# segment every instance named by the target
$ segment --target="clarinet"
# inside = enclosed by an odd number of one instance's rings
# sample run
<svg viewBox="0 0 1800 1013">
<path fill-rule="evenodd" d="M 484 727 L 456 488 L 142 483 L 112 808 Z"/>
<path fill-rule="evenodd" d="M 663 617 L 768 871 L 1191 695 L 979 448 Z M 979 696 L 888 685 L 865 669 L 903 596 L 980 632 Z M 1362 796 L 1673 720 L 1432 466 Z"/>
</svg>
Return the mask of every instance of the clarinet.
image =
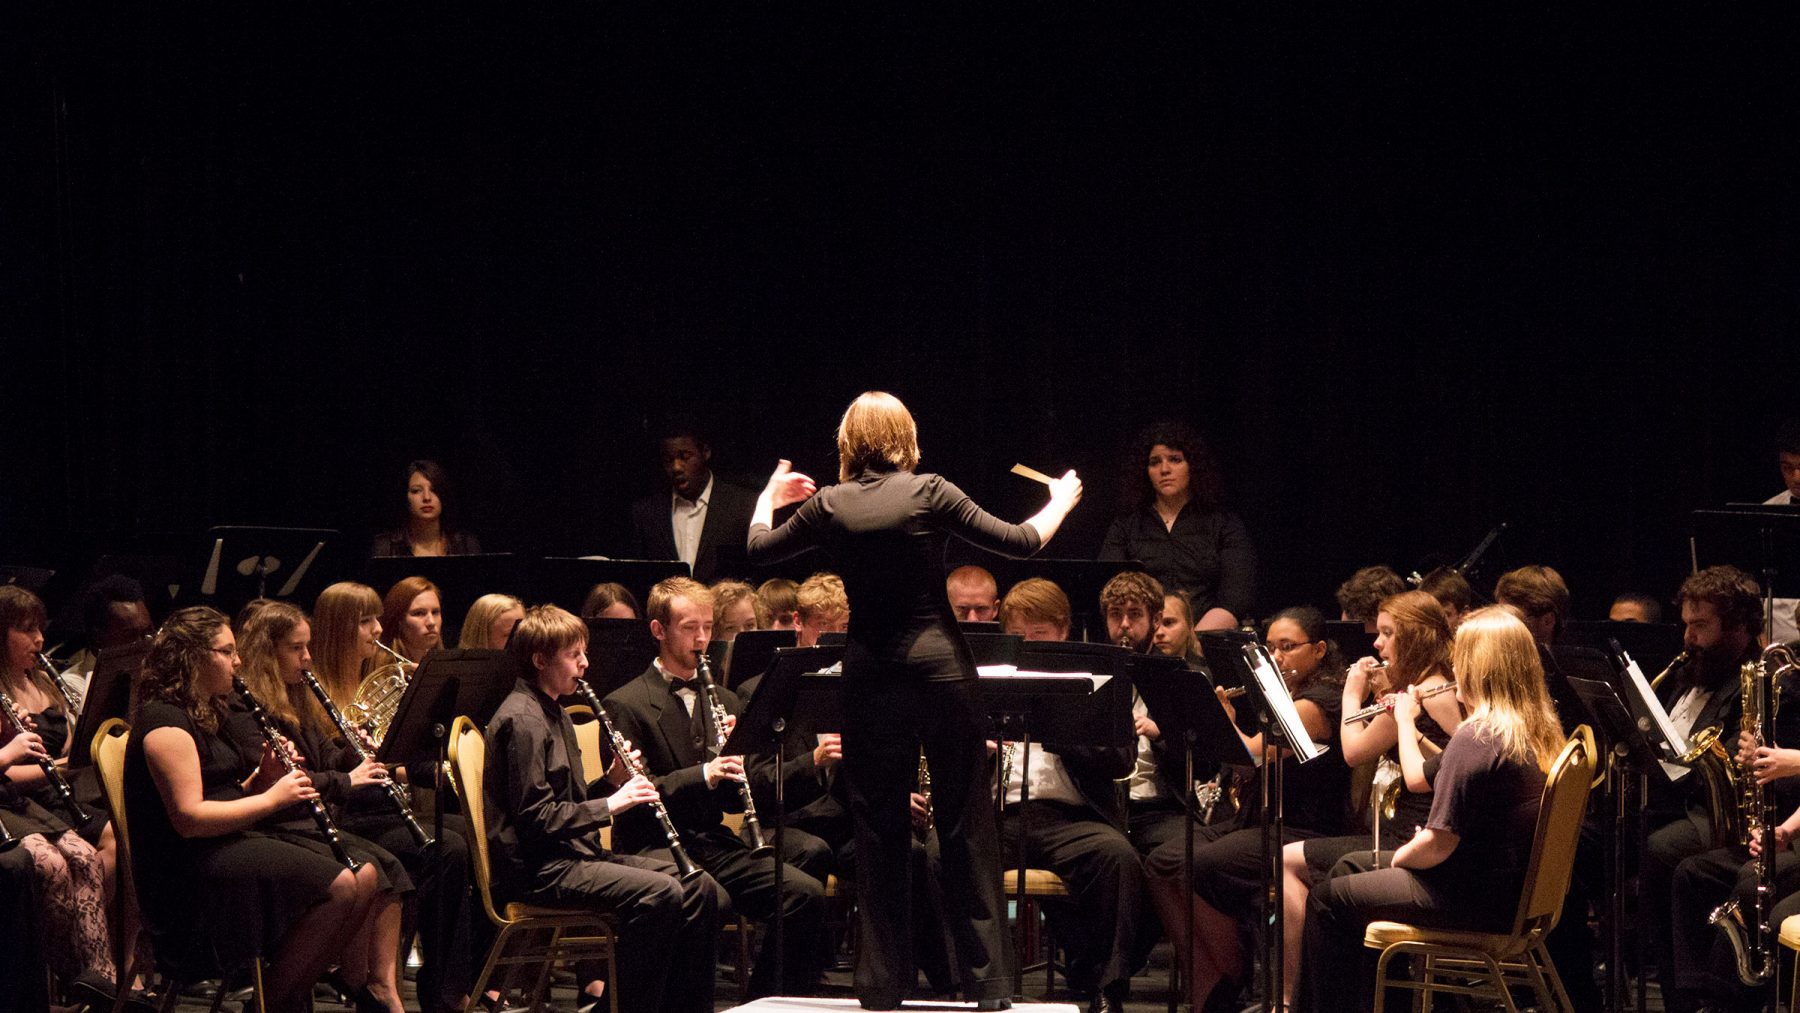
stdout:
<svg viewBox="0 0 1800 1013">
<path fill-rule="evenodd" d="M 577 679 L 575 684 L 577 690 L 601 721 L 614 751 L 622 764 L 633 776 L 646 775 L 641 760 L 633 757 L 625 740 L 616 730 L 594 691 L 584 679 Z M 691 860 L 682 846 L 679 835 L 662 800 L 659 796 L 649 804 L 665 835 L 673 862 L 677 866 L 679 878 L 684 881 L 698 876 L 701 871 Z"/>
<path fill-rule="evenodd" d="M 301 670 L 302 677 L 348 744 L 360 764 L 369 761 L 370 755 L 362 743 L 358 731 L 350 725 L 310 670 Z M 381 782 L 417 846 L 422 850 L 431 847 L 435 842 L 418 822 L 410 806 L 407 789 L 390 777 Z"/>
<path fill-rule="evenodd" d="M 76 717 L 81 709 L 82 701 L 77 700 L 45 653 L 39 652 L 35 655 L 46 677 L 64 700 L 67 712 L 70 718 L 72 735 Z"/>
<path fill-rule="evenodd" d="M 299 769 L 271 719 L 240 677 L 233 675 L 233 688 L 258 725 L 268 745 L 287 771 L 291 773 Z M 337 828 L 320 798 L 314 797 L 309 803 L 313 818 L 337 860 L 354 873 L 362 866 L 347 853 Z"/>
<path fill-rule="evenodd" d="M 725 721 L 727 713 L 718 696 L 704 651 L 698 652 L 696 676 L 710 712 L 716 737 L 715 751 L 721 751 L 727 740 Z M 745 780 L 739 783 L 744 804 L 744 826 L 748 834 L 752 857 L 760 857 L 772 850 L 769 844 L 765 841 L 746 772 Z M 777 770 L 775 775 L 779 777 L 781 772 Z"/>
<path fill-rule="evenodd" d="M 68 814 L 74 827 L 86 827 L 94 816 L 76 800 L 67 781 L 53 760 L 46 757 L 39 757 L 35 760 L 45 776 L 46 780 L 58 803 Z M 21 735 L 28 730 L 15 701 L 4 690 L 0 690 L 0 711 Z"/>
</svg>

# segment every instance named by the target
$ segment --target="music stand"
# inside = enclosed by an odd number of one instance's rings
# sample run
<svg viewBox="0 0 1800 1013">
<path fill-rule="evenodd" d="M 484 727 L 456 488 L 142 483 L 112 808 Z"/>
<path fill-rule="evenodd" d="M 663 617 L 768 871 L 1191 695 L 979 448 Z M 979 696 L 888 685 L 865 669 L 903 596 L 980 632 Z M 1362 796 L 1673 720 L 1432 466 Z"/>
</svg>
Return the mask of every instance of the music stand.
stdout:
<svg viewBox="0 0 1800 1013">
<path fill-rule="evenodd" d="M 1130 678 L 1165 739 L 1175 735 L 1181 742 L 1185 768 L 1183 779 L 1184 838 L 1183 897 L 1192 896 L 1192 861 L 1194 849 L 1194 828 L 1199 817 L 1195 787 L 1196 753 L 1203 750 L 1211 764 L 1244 763 L 1250 759 L 1234 726 L 1215 695 L 1211 680 L 1204 674 L 1188 670 L 1181 659 L 1162 655 L 1133 655 L 1130 665 Z M 1188 938 L 1193 939 L 1193 910 L 1191 904 L 1184 906 Z M 1169 1008 L 1172 1013 L 1178 1003 L 1174 980 L 1170 981 Z M 1171 970 L 1183 966 L 1190 955 L 1176 954 Z M 1185 970 L 1191 980 L 1192 968 Z"/>
<path fill-rule="evenodd" d="M 1613 770 L 1609 783 L 1614 818 L 1609 828 L 1606 877 L 1609 893 L 1607 917 L 1609 931 L 1608 994 L 1611 1009 L 1624 1010 L 1627 991 L 1623 948 L 1626 819 L 1634 812 L 1641 825 L 1648 794 L 1642 787 L 1652 769 L 1662 774 L 1657 754 L 1609 682 L 1570 675 L 1567 684 L 1586 709 Z M 1640 785 L 1636 807 L 1630 805 L 1631 785 Z M 1642 842 L 1643 836 L 1635 823 L 1629 838 Z M 1639 964 L 1643 965 L 1642 934 L 1637 935 Z"/>
<path fill-rule="evenodd" d="M 1265 755 L 1253 758 L 1262 771 L 1263 832 L 1265 867 L 1274 884 L 1272 927 L 1265 936 L 1265 1010 L 1279 1004 L 1284 990 L 1285 970 L 1279 950 L 1284 931 L 1284 885 L 1280 857 L 1284 831 L 1283 764 L 1280 750 L 1287 747 L 1301 765 L 1320 757 L 1329 747 L 1313 742 L 1300 717 L 1278 666 L 1265 647 L 1254 635 L 1235 630 L 1200 633 L 1203 652 L 1214 673 L 1235 672 L 1259 711 Z M 1275 762 L 1265 762 L 1266 751 L 1275 749 Z"/>
<path fill-rule="evenodd" d="M 407 577 L 424 577 L 439 588 L 442 613 L 443 643 L 454 644 L 468 609 L 478 597 L 491 593 L 511 593 L 522 586 L 520 560 L 508 553 L 427 557 L 410 556 L 372 557 L 363 566 L 363 580 L 384 597 L 393 584 Z"/>
<path fill-rule="evenodd" d="M 1329 620 L 1325 623 L 1326 631 L 1326 638 L 1336 642 L 1344 658 L 1351 662 L 1365 656 L 1373 656 L 1377 654 L 1374 647 L 1375 634 L 1367 632 L 1361 622 L 1348 620 Z"/>
<path fill-rule="evenodd" d="M 720 750 L 722 755 L 758 755 L 773 753 L 775 757 L 774 776 L 776 811 L 773 848 L 775 900 L 773 922 L 775 964 L 773 981 L 783 980 L 784 921 L 783 912 L 785 841 L 785 735 L 790 720 L 806 713 L 812 728 L 825 727 L 816 721 L 821 715 L 796 709 L 798 692 L 803 675 L 841 662 L 842 650 L 829 647 L 781 649 L 762 678 L 752 699 L 746 702 L 737 725 Z"/>
<path fill-rule="evenodd" d="M 845 646 L 848 641 L 846 632 L 834 632 L 828 631 L 820 633 L 816 641 L 816 646 Z"/>
<path fill-rule="evenodd" d="M 959 620 L 957 626 L 965 638 L 971 635 L 999 635 L 1003 632 L 1000 625 L 997 621 L 965 621 Z"/>
<path fill-rule="evenodd" d="M 44 588 L 55 575 L 56 570 L 37 567 L 7 564 L 0 566 L 0 586 L 17 586 L 41 595 Z"/>
<path fill-rule="evenodd" d="M 145 637 L 134 643 L 100 650 L 96 656 L 95 667 L 86 690 L 70 750 L 69 767 L 76 770 L 92 764 L 91 748 L 92 740 L 100 725 L 110 718 L 127 718 L 137 677 L 152 639 Z"/>
<path fill-rule="evenodd" d="M 554 603 L 578 614 L 588 592 L 596 584 L 617 583 L 628 589 L 641 602 L 647 601 L 649 589 L 666 578 L 689 575 L 689 567 L 679 560 L 624 560 L 595 557 L 551 557 L 535 560 L 531 566 L 532 588 L 539 600 Z"/>
<path fill-rule="evenodd" d="M 1024 642 L 1023 636 L 1000 633 L 971 633 L 964 635 L 964 640 L 978 669 L 993 665 L 1011 665 L 1016 667 Z"/>
<path fill-rule="evenodd" d="M 1654 624 L 1605 620 L 1601 621 L 1572 621 L 1566 624 L 1558 639 L 1559 644 L 1569 644 L 1592 648 L 1611 654 L 1611 643 L 1617 641 L 1649 671 L 1661 671 L 1683 648 L 1683 627 L 1679 624 L 1660 623 Z"/>
<path fill-rule="evenodd" d="M 269 527 L 228 525 L 208 529 L 204 562 L 193 585 L 184 585 L 182 598 L 191 601 L 199 597 L 229 616 L 252 599 L 264 597 L 309 602 L 328 582 L 325 575 L 336 570 L 330 549 L 341 536 L 333 529 Z"/>
<path fill-rule="evenodd" d="M 780 649 L 795 647 L 797 632 L 791 629 L 748 630 L 740 632 L 732 643 L 726 667 L 715 666 L 725 673 L 723 684 L 729 688 L 739 685 L 768 670 Z"/>
<path fill-rule="evenodd" d="M 1773 642 L 1773 605 L 1776 597 L 1793 597 L 1792 590 L 1800 587 L 1800 505 L 1750 504 L 1733 503 L 1722 508 L 1693 511 L 1693 553 L 1696 566 L 1703 559 L 1734 564 L 1759 576 L 1763 593 L 1764 611 L 1764 632 L 1767 642 Z M 1790 589 L 1788 593 L 1776 594 L 1777 580 Z"/>
<path fill-rule="evenodd" d="M 586 676 L 598 696 L 602 699 L 642 673 L 659 654 L 659 645 L 652 634 L 647 620 L 637 619 L 589 618 L 584 621 L 588 629 L 588 654 L 591 666 Z"/>
<path fill-rule="evenodd" d="M 1071 634 L 1088 639 L 1105 640 L 1104 617 L 1100 615 L 1098 604 L 1100 592 L 1112 578 L 1123 572 L 1145 570 L 1142 563 L 1134 561 L 1118 561 L 1033 558 L 1022 560 L 1013 560 L 989 555 L 990 567 L 1000 587 L 1009 588 L 1025 578 L 1036 577 L 1050 580 L 1062 590 L 1071 602 L 1073 615 Z"/>
</svg>

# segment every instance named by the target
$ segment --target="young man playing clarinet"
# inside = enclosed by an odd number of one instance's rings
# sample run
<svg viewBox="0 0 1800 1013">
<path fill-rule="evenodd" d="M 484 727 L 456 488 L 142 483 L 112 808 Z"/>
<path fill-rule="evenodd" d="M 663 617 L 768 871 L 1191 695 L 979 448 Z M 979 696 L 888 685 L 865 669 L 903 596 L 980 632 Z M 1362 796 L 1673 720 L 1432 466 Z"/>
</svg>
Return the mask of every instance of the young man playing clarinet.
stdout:
<svg viewBox="0 0 1800 1013">
<path fill-rule="evenodd" d="M 714 600 L 710 590 L 692 579 L 678 577 L 661 581 L 651 591 L 645 608 L 660 653 L 644 673 L 608 696 L 604 704 L 617 730 L 641 750 L 645 768 L 659 793 L 690 857 L 722 885 L 739 913 L 764 921 L 777 913 L 773 854 L 757 855 L 723 824 L 724 813 L 744 811 L 744 758 L 736 755 L 716 755 L 718 746 L 733 728 L 740 705 L 737 696 L 724 688 L 714 688 L 725 720 L 716 723 L 697 669 L 710 640 Z M 750 980 L 750 997 L 812 994 L 823 969 L 823 888 L 820 882 L 789 863 L 784 870 L 781 904 L 783 920 L 782 981 L 774 978 L 775 933 L 768 931 Z M 614 846 L 633 853 L 663 854 L 667 838 L 648 811 L 628 812 L 615 829 Z"/>
<path fill-rule="evenodd" d="M 599 843 L 600 829 L 657 797 L 656 787 L 644 776 L 629 776 L 616 755 L 606 775 L 612 793 L 599 798 L 582 779 L 574 729 L 557 700 L 572 693 L 587 667 L 585 623 L 556 606 L 535 606 L 519 622 L 507 646 L 525 673 L 487 727 L 487 833 L 493 844 L 495 892 L 504 900 L 589 909 L 612 914 L 619 922 L 617 993 L 621 1010 L 636 1013 L 708 1013 L 712 1012 L 718 926 L 716 884 L 705 874 L 680 882 L 672 863 L 661 857 L 611 853 Z M 597 998 L 601 990 L 597 965 L 576 968 L 588 997 Z"/>
</svg>

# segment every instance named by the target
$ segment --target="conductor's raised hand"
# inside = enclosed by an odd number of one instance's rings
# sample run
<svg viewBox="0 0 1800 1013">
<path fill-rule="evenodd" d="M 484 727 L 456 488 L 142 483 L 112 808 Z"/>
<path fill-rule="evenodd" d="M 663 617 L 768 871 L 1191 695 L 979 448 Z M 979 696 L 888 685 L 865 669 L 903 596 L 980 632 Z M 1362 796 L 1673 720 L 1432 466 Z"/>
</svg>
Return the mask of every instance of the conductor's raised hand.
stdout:
<svg viewBox="0 0 1800 1013">
<path fill-rule="evenodd" d="M 816 482 L 807 475 L 793 471 L 789 460 L 781 459 L 769 479 L 767 487 L 772 508 L 778 510 L 784 507 L 810 498 L 817 490 Z"/>
<path fill-rule="evenodd" d="M 645 775 L 634 775 L 607 798 L 608 813 L 617 814 L 640 804 L 646 804 L 657 799 L 658 793 L 653 783 Z"/>
<path fill-rule="evenodd" d="M 1066 513 L 1079 503 L 1082 497 L 1083 486 L 1075 470 L 1071 469 L 1058 479 L 1052 480 L 1049 486 L 1051 502 Z"/>
</svg>

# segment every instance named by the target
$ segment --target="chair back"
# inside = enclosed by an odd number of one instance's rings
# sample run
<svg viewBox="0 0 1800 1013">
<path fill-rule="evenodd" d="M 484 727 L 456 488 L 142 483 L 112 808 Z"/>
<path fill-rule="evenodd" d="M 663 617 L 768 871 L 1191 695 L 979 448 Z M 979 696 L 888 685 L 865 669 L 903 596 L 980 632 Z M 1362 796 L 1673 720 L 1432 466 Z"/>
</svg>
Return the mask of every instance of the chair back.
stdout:
<svg viewBox="0 0 1800 1013">
<path fill-rule="evenodd" d="M 492 893 L 489 838 L 486 829 L 485 815 L 486 801 L 484 793 L 485 740 L 481 731 L 467 715 L 455 717 L 450 733 L 449 754 L 453 777 L 471 828 L 470 840 L 474 850 L 472 863 L 478 895 L 486 914 L 495 925 L 504 926 L 508 923 L 495 906 Z"/>
<path fill-rule="evenodd" d="M 1592 785 L 1593 756 L 1578 729 L 1559 753 L 1547 776 L 1513 935 L 1517 937 L 1540 927 L 1547 932 L 1561 912 L 1570 880 L 1586 804 Z"/>
<path fill-rule="evenodd" d="M 124 766 L 130 731 L 126 722 L 118 718 L 109 718 L 98 728 L 91 743 L 91 753 L 114 827 L 117 850 L 118 882 L 116 888 L 124 896 L 133 896 L 132 870 L 128 820 L 124 802 Z"/>
<path fill-rule="evenodd" d="M 574 727 L 580 755 L 583 781 L 590 783 L 598 780 L 606 773 L 601 741 L 602 733 L 601 722 L 590 707 L 584 704 L 574 704 L 564 708 Z"/>
</svg>

